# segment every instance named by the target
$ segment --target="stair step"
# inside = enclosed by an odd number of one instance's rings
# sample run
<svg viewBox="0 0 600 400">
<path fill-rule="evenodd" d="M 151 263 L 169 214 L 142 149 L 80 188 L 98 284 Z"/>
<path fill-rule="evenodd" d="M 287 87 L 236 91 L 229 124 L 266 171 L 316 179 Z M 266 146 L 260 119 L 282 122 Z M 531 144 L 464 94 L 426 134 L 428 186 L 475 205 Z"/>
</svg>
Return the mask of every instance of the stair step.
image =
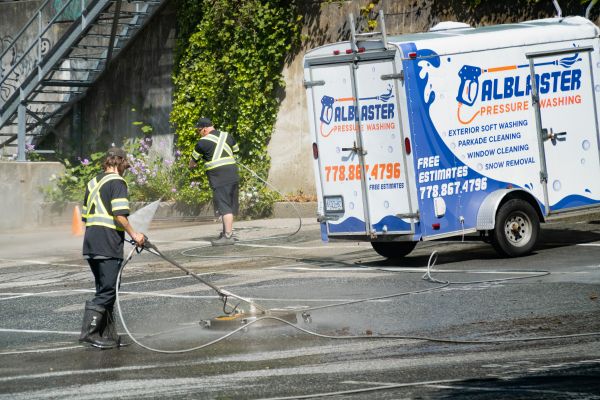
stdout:
<svg viewBox="0 0 600 400">
<path fill-rule="evenodd" d="M 111 37 L 110 33 L 105 34 L 95 33 L 88 33 L 84 36 L 89 37 L 98 37 L 107 38 L 109 39 Z M 119 36 L 118 33 L 117 36 Z"/>
<path fill-rule="evenodd" d="M 57 80 L 46 80 L 39 83 L 44 86 L 72 87 L 89 87 L 93 84 L 89 81 L 77 81 Z"/>
<path fill-rule="evenodd" d="M 57 90 L 34 90 L 33 92 L 37 93 L 48 94 L 80 94 L 84 93 L 82 91 L 66 90 L 61 91 Z"/>
<path fill-rule="evenodd" d="M 83 44 L 85 45 L 80 45 L 74 46 L 74 49 L 105 49 L 109 46 L 107 45 L 91 45 Z M 114 48 L 120 47 L 118 46 L 114 46 Z"/>
<path fill-rule="evenodd" d="M 61 104 L 68 103 L 68 101 L 56 100 L 29 100 L 28 99 L 27 104 Z"/>
<path fill-rule="evenodd" d="M 106 58 L 104 57 L 89 56 L 79 55 L 70 55 L 69 54 L 68 59 L 76 59 L 95 60 L 103 60 Z"/>
<path fill-rule="evenodd" d="M 104 70 L 100 69 L 97 69 L 73 68 L 55 68 L 57 69 L 53 69 L 53 71 L 60 72 L 76 72 L 74 73 L 81 72 L 100 72 Z"/>
</svg>

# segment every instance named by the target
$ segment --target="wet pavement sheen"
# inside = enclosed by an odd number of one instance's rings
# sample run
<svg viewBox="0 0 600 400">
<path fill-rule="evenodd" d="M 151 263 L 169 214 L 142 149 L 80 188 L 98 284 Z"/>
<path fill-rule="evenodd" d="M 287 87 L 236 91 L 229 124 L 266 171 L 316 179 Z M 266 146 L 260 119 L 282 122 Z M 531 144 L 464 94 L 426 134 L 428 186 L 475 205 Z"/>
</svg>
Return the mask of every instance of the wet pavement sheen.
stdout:
<svg viewBox="0 0 600 400">
<path fill-rule="evenodd" d="M 300 232 L 291 236 L 299 223 L 294 218 L 236 222 L 237 245 L 213 248 L 208 241 L 217 236 L 219 224 L 168 226 L 152 229 L 147 234 L 163 253 L 211 284 L 270 309 L 285 308 L 297 316 L 295 325 L 268 319 L 244 326 L 238 320 L 221 329 L 205 329 L 200 321 L 224 315 L 223 303 L 212 289 L 153 254 L 135 254 L 123 271 L 120 293 L 118 330 L 130 345 L 116 350 L 99 350 L 77 344 L 84 302 L 93 296 L 93 277 L 80 255 L 81 237 L 71 237 L 66 226 L 32 232 L 0 232 L 0 343 L 0 399 L 102 398 L 251 399 L 284 398 L 395 399 L 512 399 L 517 398 L 600 399 L 600 294 L 600 225 L 595 223 L 549 224 L 543 227 L 542 242 L 533 255 L 516 259 L 500 259 L 487 243 L 450 241 L 420 243 L 404 260 L 384 260 L 367 243 L 345 242 L 321 243 L 318 224 L 307 218 Z M 422 279 L 432 250 L 440 255 L 431 273 L 438 283 Z M 230 297 L 227 304 L 247 314 L 252 311 L 247 303 Z M 129 330 L 139 345 L 125 333 Z M 522 339 L 547 338 L 537 342 Z"/>
</svg>

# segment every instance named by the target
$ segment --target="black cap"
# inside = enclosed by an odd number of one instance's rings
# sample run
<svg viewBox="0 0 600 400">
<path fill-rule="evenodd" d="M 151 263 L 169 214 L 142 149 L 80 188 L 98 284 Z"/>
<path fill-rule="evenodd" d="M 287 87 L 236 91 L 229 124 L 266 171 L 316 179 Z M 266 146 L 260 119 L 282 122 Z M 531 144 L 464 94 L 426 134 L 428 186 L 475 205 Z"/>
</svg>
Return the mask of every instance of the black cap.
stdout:
<svg viewBox="0 0 600 400">
<path fill-rule="evenodd" d="M 122 149 L 118 147 L 112 147 L 108 149 L 107 153 L 107 157 L 110 156 L 117 156 L 122 158 L 125 159 L 127 158 L 127 153 Z"/>
<path fill-rule="evenodd" d="M 203 117 L 200 117 L 195 126 L 199 129 L 213 126 L 213 124 L 211 120 L 207 118 Z"/>
</svg>

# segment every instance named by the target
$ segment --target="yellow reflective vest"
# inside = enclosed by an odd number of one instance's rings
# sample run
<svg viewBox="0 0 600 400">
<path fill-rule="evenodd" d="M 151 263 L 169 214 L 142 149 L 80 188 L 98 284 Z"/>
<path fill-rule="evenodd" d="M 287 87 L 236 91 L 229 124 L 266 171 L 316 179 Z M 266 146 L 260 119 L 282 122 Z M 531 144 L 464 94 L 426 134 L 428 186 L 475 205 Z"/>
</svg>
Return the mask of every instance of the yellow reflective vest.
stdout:
<svg viewBox="0 0 600 400">
<path fill-rule="evenodd" d="M 233 153 L 239 151 L 238 145 L 236 144 L 232 147 L 227 144 L 228 132 L 221 131 L 218 137 L 212 134 L 205 135 L 199 140 L 206 140 L 215 143 L 216 146 L 211 160 L 206 162 L 205 165 L 206 170 L 210 170 L 221 166 L 235 164 L 236 162 Z M 192 156 L 195 160 L 200 159 L 201 155 L 194 149 Z"/>
<path fill-rule="evenodd" d="M 88 192 L 87 200 L 83 207 L 82 217 L 85 218 L 86 226 L 101 226 L 117 230 L 122 232 L 124 229 L 116 224 L 114 216 L 109 212 L 101 197 L 100 192 L 101 187 L 106 183 L 112 180 L 120 180 L 126 183 L 120 175 L 112 173 L 105 176 L 98 182 L 96 177 L 89 181 L 87 186 Z M 129 210 L 129 202 L 127 198 L 116 198 L 111 200 L 111 209 L 113 212 L 119 210 Z"/>
</svg>

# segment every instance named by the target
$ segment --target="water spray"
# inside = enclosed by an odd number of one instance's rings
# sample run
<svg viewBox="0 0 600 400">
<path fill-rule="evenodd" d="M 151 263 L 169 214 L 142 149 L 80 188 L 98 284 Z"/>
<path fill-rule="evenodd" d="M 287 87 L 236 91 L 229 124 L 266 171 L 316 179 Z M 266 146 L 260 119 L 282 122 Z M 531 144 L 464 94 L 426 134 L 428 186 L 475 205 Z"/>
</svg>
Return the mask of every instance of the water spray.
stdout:
<svg viewBox="0 0 600 400">
<path fill-rule="evenodd" d="M 205 328 L 216 329 L 225 329 L 233 327 L 242 327 L 266 317 L 271 317 L 293 323 L 297 322 L 297 309 L 269 309 L 248 298 L 243 297 L 217 286 L 194 273 L 163 253 L 145 236 L 144 246 L 138 247 L 133 240 L 129 240 L 133 247 L 128 256 L 123 262 L 118 278 L 118 288 L 120 284 L 121 274 L 125 266 L 132 258 L 134 254 L 146 251 L 161 258 L 216 292 L 223 304 L 223 315 L 200 321 L 199 324 Z M 147 231 L 160 203 L 160 199 L 136 211 L 129 219 L 138 231 Z M 244 240 L 244 242 L 278 238 L 289 238 L 300 231 L 302 224 L 301 216 L 294 204 L 290 202 L 298 217 L 298 227 L 293 233 L 289 234 L 256 239 Z M 283 197 L 283 194 L 250 168 L 238 162 L 238 165 Z M 117 289 L 117 305 L 122 323 L 130 337 L 139 344 L 128 331 L 120 309 L 119 298 Z M 310 315 L 306 312 L 302 312 L 302 316 L 305 321 L 310 321 Z M 230 298 L 240 301 L 234 305 L 230 304 Z M 240 307 L 241 302 L 246 304 L 245 310 Z"/>
</svg>

